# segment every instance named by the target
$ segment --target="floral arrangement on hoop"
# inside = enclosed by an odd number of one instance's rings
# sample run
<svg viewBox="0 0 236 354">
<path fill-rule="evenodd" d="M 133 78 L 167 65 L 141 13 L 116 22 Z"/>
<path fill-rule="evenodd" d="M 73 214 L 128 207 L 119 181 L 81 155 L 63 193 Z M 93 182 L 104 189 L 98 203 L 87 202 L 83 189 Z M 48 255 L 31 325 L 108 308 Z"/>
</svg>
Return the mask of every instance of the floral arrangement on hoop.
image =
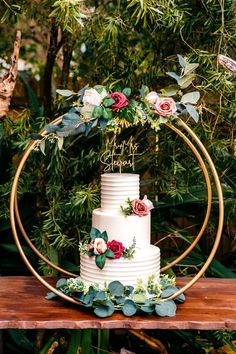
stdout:
<svg viewBox="0 0 236 354">
<path fill-rule="evenodd" d="M 138 314 L 142 315 L 153 314 L 160 316 L 175 316 L 176 312 L 176 303 L 182 303 L 186 300 L 184 294 L 179 295 L 175 300 L 170 299 L 163 301 L 166 298 L 176 293 L 179 289 L 176 285 L 174 278 L 170 277 L 166 274 L 162 274 L 159 278 L 154 275 L 150 276 L 145 284 L 142 280 L 137 280 L 137 284 L 135 286 L 125 285 L 116 280 L 102 286 L 95 284 L 91 284 L 84 281 L 79 278 L 60 279 L 56 286 L 59 291 L 77 300 L 83 306 L 92 309 L 95 315 L 101 318 L 109 317 L 116 311 L 121 311 L 124 315 L 129 317 Z M 53 293 L 47 293 L 47 299 L 52 299 L 57 296 Z"/>
<path fill-rule="evenodd" d="M 148 86 L 142 86 L 138 93 L 133 93 L 131 88 L 127 87 L 123 89 L 117 86 L 109 87 L 102 85 L 96 85 L 92 87 L 86 86 L 76 93 L 70 90 L 57 90 L 57 93 L 62 96 L 68 101 L 72 101 L 72 107 L 62 117 L 61 125 L 48 124 L 44 129 L 49 133 L 54 133 L 62 139 L 57 143 L 62 147 L 64 137 L 80 134 L 88 135 L 93 128 L 97 127 L 101 129 L 134 126 L 138 124 L 144 125 L 148 124 L 156 131 L 160 129 L 160 124 L 172 121 L 181 116 L 189 115 L 196 121 L 198 121 L 198 113 L 195 107 L 200 97 L 199 91 L 194 91 L 183 94 L 182 89 L 186 89 L 192 82 L 195 77 L 194 71 L 198 67 L 198 63 L 188 63 L 182 56 L 178 55 L 179 62 L 181 67 L 181 74 L 179 75 L 173 72 L 168 72 L 167 75 L 176 80 L 177 84 L 166 87 L 162 89 L 158 92 L 149 90 Z M 36 134 L 35 139 L 46 139 L 42 136 Z"/>
<path fill-rule="evenodd" d="M 104 268 L 106 262 L 106 258 L 113 259 L 120 259 L 121 257 L 125 258 L 132 259 L 135 249 L 136 242 L 134 238 L 133 243 L 130 247 L 126 248 L 124 246 L 121 242 L 115 240 L 109 241 L 108 240 L 107 232 L 105 231 L 101 232 L 97 229 L 92 227 L 90 233 L 91 239 L 89 243 L 86 242 L 80 245 L 81 254 L 86 254 L 90 257 L 95 255 L 95 263 L 100 269 Z"/>
</svg>

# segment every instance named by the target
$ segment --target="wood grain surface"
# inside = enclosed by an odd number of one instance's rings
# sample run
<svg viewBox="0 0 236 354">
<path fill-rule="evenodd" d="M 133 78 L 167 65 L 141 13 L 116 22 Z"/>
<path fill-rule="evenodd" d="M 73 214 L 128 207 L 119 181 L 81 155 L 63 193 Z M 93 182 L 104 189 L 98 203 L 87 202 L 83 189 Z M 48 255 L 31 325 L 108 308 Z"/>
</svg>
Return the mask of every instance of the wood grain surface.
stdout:
<svg viewBox="0 0 236 354">
<path fill-rule="evenodd" d="M 97 317 L 85 309 L 62 300 L 45 300 L 47 289 L 40 284 L 37 279 L 31 276 L 23 277 L 12 277 L 0 277 L 0 329 L 8 328 L 31 329 L 39 328 L 43 329 L 62 328 L 74 329 L 79 328 L 106 328 L 110 329 L 114 328 L 151 329 L 191 329 L 210 330 L 221 329 L 236 330 L 236 279 L 228 279 L 202 278 L 192 287 L 187 291 L 185 303 L 178 305 L 176 317 L 141 316 L 127 317 L 118 312 L 111 317 L 103 319 Z M 181 287 L 189 280 L 186 278 L 178 278 L 177 285 Z M 51 279 L 49 281 L 52 285 L 55 281 Z"/>
</svg>

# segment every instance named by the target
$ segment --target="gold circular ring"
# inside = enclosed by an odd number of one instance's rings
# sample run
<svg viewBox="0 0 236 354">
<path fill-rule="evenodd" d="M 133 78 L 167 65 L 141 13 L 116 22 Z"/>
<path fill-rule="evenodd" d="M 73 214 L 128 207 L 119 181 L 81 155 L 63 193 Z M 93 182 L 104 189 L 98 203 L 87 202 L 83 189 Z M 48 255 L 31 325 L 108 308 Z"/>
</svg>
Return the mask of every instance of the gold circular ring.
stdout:
<svg viewBox="0 0 236 354">
<path fill-rule="evenodd" d="M 65 271 L 51 262 L 41 254 L 28 238 L 21 221 L 18 208 L 17 197 L 18 183 L 21 172 L 31 152 L 37 144 L 37 141 L 31 143 L 24 153 L 16 172 L 11 190 L 10 203 L 10 218 L 14 239 L 19 252 L 23 260 L 28 268 L 37 279 L 48 289 L 60 297 L 70 302 L 79 304 L 81 303 L 62 293 L 52 286 L 46 281 L 43 278 L 32 266 L 28 260 L 24 252 L 18 237 L 15 220 L 16 217 L 19 227 L 25 239 L 34 252 L 46 263 L 65 274 L 74 277 L 78 275 Z M 204 273 L 213 259 L 218 247 L 220 241 L 223 225 L 223 218 L 224 212 L 222 191 L 218 175 L 214 165 L 207 151 L 199 139 L 191 129 L 180 119 L 177 120 L 178 124 L 182 126 L 189 134 L 198 146 L 203 154 L 209 166 L 215 181 L 219 203 L 219 219 L 217 232 L 214 244 L 208 258 L 203 266 L 195 276 L 183 287 L 171 296 L 162 300 L 165 301 L 175 298 L 191 287 Z M 184 134 L 170 123 L 166 123 L 166 125 L 178 134 L 189 146 L 197 158 L 204 173 L 207 186 L 208 202 L 207 211 L 203 225 L 198 235 L 193 242 L 182 255 L 161 269 L 162 271 L 174 265 L 185 257 L 194 247 L 202 235 L 207 225 L 210 214 L 212 193 L 211 190 L 211 186 L 208 172 L 202 159 L 196 148 Z M 52 124 L 60 124 L 61 120 L 61 116 L 52 122 Z M 40 133 L 44 135 L 48 134 L 44 129 Z"/>
</svg>

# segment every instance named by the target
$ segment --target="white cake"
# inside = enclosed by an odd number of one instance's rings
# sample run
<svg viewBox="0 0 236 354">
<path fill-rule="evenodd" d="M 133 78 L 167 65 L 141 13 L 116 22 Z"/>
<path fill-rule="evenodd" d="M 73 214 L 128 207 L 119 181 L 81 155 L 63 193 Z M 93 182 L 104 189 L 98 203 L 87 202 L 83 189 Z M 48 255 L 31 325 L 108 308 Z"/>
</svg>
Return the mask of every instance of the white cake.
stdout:
<svg viewBox="0 0 236 354">
<path fill-rule="evenodd" d="M 139 175 L 135 174 L 113 173 L 106 173 L 101 176 L 101 208 L 94 210 L 92 216 L 92 227 L 98 229 L 100 232 L 107 231 L 108 241 L 115 240 L 121 242 L 125 248 L 131 247 L 135 239 L 135 247 L 132 259 L 127 259 L 122 257 L 118 259 L 111 259 L 107 258 L 103 269 L 98 268 L 95 262 L 95 256 L 81 255 L 80 274 L 82 280 L 103 285 L 105 281 L 109 283 L 117 279 L 125 285 L 135 285 L 138 279 L 142 279 L 145 283 L 150 275 L 154 274 L 159 278 L 160 266 L 160 252 L 159 248 L 150 244 L 150 225 L 151 219 L 150 212 L 144 216 L 132 215 L 126 216 L 122 213 L 121 206 L 125 206 L 128 199 L 133 200 L 140 198 L 139 185 Z"/>
</svg>

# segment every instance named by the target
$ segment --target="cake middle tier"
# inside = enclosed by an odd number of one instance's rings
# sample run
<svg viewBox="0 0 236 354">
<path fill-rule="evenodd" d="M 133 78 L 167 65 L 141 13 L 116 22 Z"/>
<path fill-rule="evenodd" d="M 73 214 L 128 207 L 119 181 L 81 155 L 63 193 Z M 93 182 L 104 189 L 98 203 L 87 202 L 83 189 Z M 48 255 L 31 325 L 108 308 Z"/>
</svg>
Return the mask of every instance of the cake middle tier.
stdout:
<svg viewBox="0 0 236 354">
<path fill-rule="evenodd" d="M 124 247 L 129 248 L 133 243 L 135 241 L 137 247 L 143 248 L 145 246 L 150 245 L 150 236 L 151 232 L 150 227 L 151 221 L 151 217 L 150 213 L 147 215 L 141 217 L 136 215 L 125 216 L 121 214 L 116 214 L 102 211 L 101 208 L 93 210 L 92 216 L 92 227 L 97 229 L 101 232 L 106 231 L 108 236 L 108 241 L 116 240 L 123 243 Z"/>
</svg>

